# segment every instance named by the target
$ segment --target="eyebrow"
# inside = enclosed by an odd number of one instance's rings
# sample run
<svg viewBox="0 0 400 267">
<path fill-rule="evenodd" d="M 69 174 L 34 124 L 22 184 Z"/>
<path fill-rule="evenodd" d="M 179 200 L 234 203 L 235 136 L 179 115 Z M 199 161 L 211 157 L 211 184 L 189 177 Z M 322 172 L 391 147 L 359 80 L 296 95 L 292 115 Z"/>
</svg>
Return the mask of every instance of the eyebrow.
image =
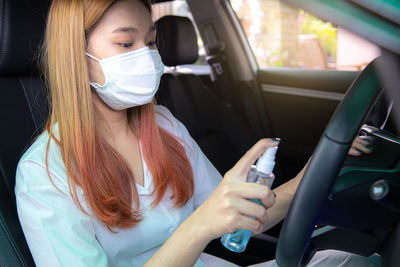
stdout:
<svg viewBox="0 0 400 267">
<path fill-rule="evenodd" d="M 113 33 L 128 32 L 137 32 L 138 30 L 137 28 L 131 27 L 120 27 L 115 29 L 111 32 Z M 149 30 L 149 33 L 152 32 L 156 31 L 156 29 L 155 25 L 152 25 Z"/>
</svg>

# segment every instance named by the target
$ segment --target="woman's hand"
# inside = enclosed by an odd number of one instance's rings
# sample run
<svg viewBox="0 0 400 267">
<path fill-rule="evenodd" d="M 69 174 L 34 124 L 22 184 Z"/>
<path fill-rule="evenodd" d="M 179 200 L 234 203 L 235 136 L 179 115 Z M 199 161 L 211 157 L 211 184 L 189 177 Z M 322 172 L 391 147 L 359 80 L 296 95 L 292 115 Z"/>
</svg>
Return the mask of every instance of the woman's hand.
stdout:
<svg viewBox="0 0 400 267">
<path fill-rule="evenodd" d="M 226 173 L 222 181 L 219 185 L 209 197 L 193 214 L 190 219 L 196 224 L 206 237 L 210 240 L 239 229 L 248 229 L 256 233 L 263 231 L 263 226 L 268 218 L 267 213 L 267 209 L 273 205 L 275 201 L 275 197 L 272 191 L 266 186 L 253 183 L 246 183 L 247 175 L 252 165 L 256 160 L 267 148 L 280 144 L 269 139 L 262 139 L 253 146 L 237 163 L 233 168 Z M 248 200 L 249 199 L 260 199 L 264 206 L 259 205 Z M 255 217 L 255 219 L 250 218 L 250 216 Z"/>
<path fill-rule="evenodd" d="M 246 183 L 247 175 L 252 165 L 256 160 L 267 148 L 280 144 L 269 139 L 262 139 L 253 146 L 237 163 L 233 168 L 226 173 L 222 181 L 214 191 L 201 206 L 198 207 L 176 230 L 170 237 L 150 259 L 144 266 L 193 266 L 200 255 L 206 246 L 211 240 L 233 231 L 240 229 L 249 229 L 256 233 L 261 232 L 263 225 L 268 219 L 266 209 L 274 205 L 275 197 L 271 190 L 267 186 L 251 183 Z M 246 199 L 260 199 L 264 206 L 258 205 Z M 248 216 L 254 216 L 257 219 L 253 219 Z"/>
<path fill-rule="evenodd" d="M 363 154 L 368 154 L 372 153 L 372 147 L 370 142 L 368 139 L 364 139 L 359 136 L 357 136 L 354 140 L 348 154 L 352 156 L 359 156 Z"/>
</svg>

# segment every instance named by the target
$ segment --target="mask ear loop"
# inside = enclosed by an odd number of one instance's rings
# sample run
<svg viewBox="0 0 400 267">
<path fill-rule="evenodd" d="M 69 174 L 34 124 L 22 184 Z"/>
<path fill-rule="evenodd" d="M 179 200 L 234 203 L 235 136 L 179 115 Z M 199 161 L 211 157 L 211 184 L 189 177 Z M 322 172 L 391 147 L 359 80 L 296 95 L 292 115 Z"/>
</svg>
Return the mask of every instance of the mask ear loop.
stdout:
<svg viewBox="0 0 400 267">
<path fill-rule="evenodd" d="M 104 71 L 103 70 L 103 74 L 105 78 L 105 84 L 103 85 L 98 85 L 100 84 L 90 82 L 90 85 L 97 89 L 103 88 L 107 86 L 108 84 L 108 80 L 106 76 L 105 75 Z M 86 51 L 86 55 L 95 60 L 99 62 L 100 64 L 100 59 L 97 58 L 93 56 L 87 52 Z"/>
<path fill-rule="evenodd" d="M 93 56 L 87 52 L 86 51 L 86 55 L 95 60 L 99 62 L 100 62 L 100 59 L 97 58 Z"/>
</svg>

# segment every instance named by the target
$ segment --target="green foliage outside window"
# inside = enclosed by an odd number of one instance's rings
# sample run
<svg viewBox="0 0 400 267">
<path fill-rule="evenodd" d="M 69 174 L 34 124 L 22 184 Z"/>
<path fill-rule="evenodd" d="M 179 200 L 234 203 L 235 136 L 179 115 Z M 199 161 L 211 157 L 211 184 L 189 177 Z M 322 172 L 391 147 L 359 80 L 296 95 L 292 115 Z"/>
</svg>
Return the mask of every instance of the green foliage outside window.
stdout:
<svg viewBox="0 0 400 267">
<path fill-rule="evenodd" d="M 336 33 L 337 29 L 329 22 L 325 22 L 310 14 L 300 10 L 299 17 L 301 24 L 299 31 L 300 34 L 315 34 L 319 40 L 326 54 L 327 58 L 336 61 L 336 50 L 337 44 Z"/>
</svg>

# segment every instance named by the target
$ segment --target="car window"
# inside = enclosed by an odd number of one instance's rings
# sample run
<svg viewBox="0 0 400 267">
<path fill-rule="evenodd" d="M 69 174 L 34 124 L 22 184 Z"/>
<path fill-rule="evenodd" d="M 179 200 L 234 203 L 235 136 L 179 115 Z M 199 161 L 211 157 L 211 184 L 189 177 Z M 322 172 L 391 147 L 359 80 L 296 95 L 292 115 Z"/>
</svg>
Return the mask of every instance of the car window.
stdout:
<svg viewBox="0 0 400 267">
<path fill-rule="evenodd" d="M 185 0 L 178 0 L 174 1 L 160 3 L 152 4 L 153 10 L 153 21 L 157 21 L 160 18 L 164 16 L 171 15 L 181 16 L 189 18 L 192 22 L 195 28 L 197 35 L 198 44 L 199 50 L 199 56 L 198 60 L 193 64 L 198 65 L 207 65 L 205 58 L 205 51 L 203 43 L 198 30 L 195 23 L 191 12 Z"/>
<path fill-rule="evenodd" d="M 242 26 L 260 68 L 273 67 L 286 67 L 320 69 L 355 70 L 360 70 L 380 54 L 378 47 L 371 43 L 329 22 L 323 21 L 315 16 L 302 10 L 292 7 L 279 0 L 229 0 Z"/>
</svg>

